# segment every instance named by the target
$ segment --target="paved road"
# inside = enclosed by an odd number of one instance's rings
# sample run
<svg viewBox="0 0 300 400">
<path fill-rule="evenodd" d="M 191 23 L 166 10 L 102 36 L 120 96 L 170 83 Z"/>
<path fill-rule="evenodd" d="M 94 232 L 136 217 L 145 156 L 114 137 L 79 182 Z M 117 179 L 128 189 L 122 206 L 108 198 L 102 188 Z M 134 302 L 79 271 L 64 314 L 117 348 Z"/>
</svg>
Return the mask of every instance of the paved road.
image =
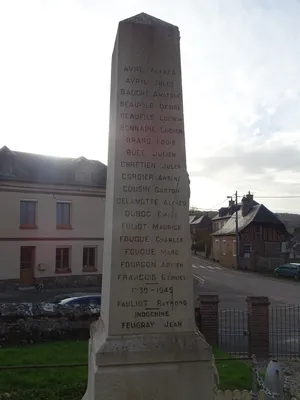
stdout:
<svg viewBox="0 0 300 400">
<path fill-rule="evenodd" d="M 300 305 L 300 282 L 294 282 L 293 280 L 279 279 L 275 277 L 267 276 L 255 273 L 238 271 L 222 267 L 216 263 L 197 257 L 193 257 L 193 274 L 200 279 L 202 288 L 200 289 L 202 294 L 218 294 L 220 299 L 220 308 L 246 308 L 246 297 L 250 295 L 255 296 L 268 296 L 273 305 Z"/>
<path fill-rule="evenodd" d="M 201 286 L 198 291 L 203 294 L 218 294 L 220 299 L 219 328 L 219 345 L 224 351 L 247 354 L 248 346 L 248 332 L 246 306 L 246 297 L 250 295 L 259 296 L 268 296 L 271 303 L 269 332 L 270 330 L 270 349 L 273 356 L 279 357 L 300 355 L 300 282 L 295 282 L 291 280 L 280 279 L 249 272 L 245 272 L 228 269 L 210 261 L 197 257 L 193 257 L 193 274 L 200 280 Z"/>
</svg>

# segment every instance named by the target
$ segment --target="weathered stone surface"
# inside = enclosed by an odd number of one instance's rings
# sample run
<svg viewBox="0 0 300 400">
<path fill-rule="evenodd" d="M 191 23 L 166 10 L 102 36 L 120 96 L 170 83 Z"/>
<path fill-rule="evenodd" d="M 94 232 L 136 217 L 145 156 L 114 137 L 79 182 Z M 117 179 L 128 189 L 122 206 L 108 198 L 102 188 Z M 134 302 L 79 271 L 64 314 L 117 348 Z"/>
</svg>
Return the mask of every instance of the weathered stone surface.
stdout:
<svg viewBox="0 0 300 400">
<path fill-rule="evenodd" d="M 189 217 L 189 180 L 186 167 L 179 34 L 177 27 L 143 13 L 120 22 L 112 59 L 109 147 L 107 177 L 107 198 L 105 223 L 101 319 L 92 325 L 89 352 L 89 381 L 84 400 L 170 400 L 197 399 L 214 400 L 214 372 L 211 348 L 197 332 L 195 324 Z"/>
</svg>

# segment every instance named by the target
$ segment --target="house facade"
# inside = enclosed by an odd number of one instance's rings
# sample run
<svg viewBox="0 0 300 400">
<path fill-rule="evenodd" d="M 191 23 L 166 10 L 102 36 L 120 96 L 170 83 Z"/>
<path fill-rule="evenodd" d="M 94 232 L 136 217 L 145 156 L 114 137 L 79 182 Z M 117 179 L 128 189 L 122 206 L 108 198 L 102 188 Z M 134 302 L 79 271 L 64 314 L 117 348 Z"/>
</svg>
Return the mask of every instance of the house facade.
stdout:
<svg viewBox="0 0 300 400">
<path fill-rule="evenodd" d="M 77 159 L 51 157 L 12 151 L 5 146 L 0 151 L 0 211 L 1 215 L 0 234 L 0 290 L 32 285 L 42 281 L 46 287 L 77 287 L 91 285 L 100 285 L 102 273 L 102 262 L 105 204 L 106 166 L 99 162 L 88 160 L 82 157 Z"/>
<path fill-rule="evenodd" d="M 212 239 L 211 235 L 212 231 L 212 222 L 211 218 L 207 215 L 202 215 L 190 219 L 190 232 L 193 245 L 195 250 L 199 249 L 199 251 L 204 251 L 207 257 L 211 250 L 211 243 Z"/>
<path fill-rule="evenodd" d="M 282 243 L 286 242 L 289 235 L 284 225 L 275 214 L 268 210 L 265 206 L 254 201 L 253 196 L 249 192 L 242 200 L 241 204 L 236 205 L 230 204 L 226 212 L 221 209 L 221 217 L 219 214 L 214 220 L 213 245 L 212 258 L 224 265 L 230 267 L 237 267 L 236 222 L 236 215 L 238 219 L 238 249 L 239 267 L 244 268 L 257 270 L 262 269 L 272 269 L 280 264 Z"/>
</svg>

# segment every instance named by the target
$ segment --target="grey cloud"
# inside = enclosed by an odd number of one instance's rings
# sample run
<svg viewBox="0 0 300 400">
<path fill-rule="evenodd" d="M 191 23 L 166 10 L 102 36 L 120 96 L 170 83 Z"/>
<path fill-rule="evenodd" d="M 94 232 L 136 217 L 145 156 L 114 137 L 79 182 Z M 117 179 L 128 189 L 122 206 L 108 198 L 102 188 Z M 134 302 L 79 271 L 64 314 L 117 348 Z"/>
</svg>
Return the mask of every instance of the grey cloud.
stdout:
<svg viewBox="0 0 300 400">
<path fill-rule="evenodd" d="M 191 176 L 200 176 L 204 174 L 208 174 L 212 177 L 217 176 L 233 169 L 237 169 L 247 174 L 260 175 L 265 175 L 269 169 L 280 172 L 292 170 L 294 172 L 300 172 L 300 150 L 290 145 L 285 145 L 267 148 L 263 147 L 254 149 L 243 149 L 243 143 L 233 149 L 224 149 L 214 156 L 207 158 L 202 158 L 191 163 Z M 244 146 L 248 146 L 246 142 Z"/>
</svg>

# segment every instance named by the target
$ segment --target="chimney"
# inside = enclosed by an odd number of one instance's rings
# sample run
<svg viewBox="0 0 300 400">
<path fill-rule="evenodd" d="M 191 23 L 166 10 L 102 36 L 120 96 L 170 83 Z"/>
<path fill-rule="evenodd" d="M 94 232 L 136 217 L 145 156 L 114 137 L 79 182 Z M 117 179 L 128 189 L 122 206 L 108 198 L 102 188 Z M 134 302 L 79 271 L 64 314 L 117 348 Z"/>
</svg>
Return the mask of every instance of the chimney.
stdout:
<svg viewBox="0 0 300 400">
<path fill-rule="evenodd" d="M 219 217 L 223 217 L 228 213 L 228 209 L 227 207 L 223 207 L 219 209 Z"/>
<path fill-rule="evenodd" d="M 247 198 L 250 202 L 253 202 L 253 194 L 250 193 L 250 190 L 246 196 Z"/>
<path fill-rule="evenodd" d="M 229 207 L 232 207 L 235 203 L 233 199 L 229 200 Z"/>
<path fill-rule="evenodd" d="M 242 198 L 242 204 L 241 209 L 242 215 L 243 217 L 247 215 L 248 211 L 249 212 L 253 205 L 253 193 L 252 195 L 249 191 L 248 194 Z"/>
</svg>

